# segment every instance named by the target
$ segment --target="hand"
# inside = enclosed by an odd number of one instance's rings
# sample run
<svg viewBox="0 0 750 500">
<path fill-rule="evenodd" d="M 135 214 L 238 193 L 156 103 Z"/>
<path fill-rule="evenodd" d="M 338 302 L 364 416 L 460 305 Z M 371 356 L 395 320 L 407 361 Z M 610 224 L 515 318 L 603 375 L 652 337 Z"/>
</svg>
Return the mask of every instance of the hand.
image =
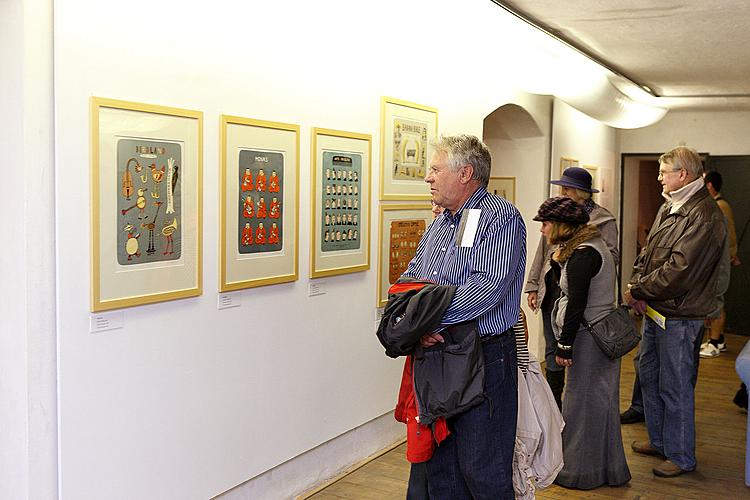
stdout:
<svg viewBox="0 0 750 500">
<path fill-rule="evenodd" d="M 532 311 L 536 311 L 538 304 L 537 305 L 538 294 L 536 291 L 532 291 L 527 293 L 527 302 Z"/>
<path fill-rule="evenodd" d="M 630 289 L 626 289 L 623 294 L 623 298 L 626 303 L 639 315 L 644 315 L 646 310 L 647 305 L 646 301 L 642 300 L 637 300 L 633 298 L 631 294 Z"/>
<path fill-rule="evenodd" d="M 561 366 L 566 367 L 570 367 L 574 364 L 572 359 L 562 358 L 559 356 L 555 356 L 555 360 L 558 365 Z"/>
<path fill-rule="evenodd" d="M 733 256 L 735 257 L 731 257 L 730 262 L 732 266 L 737 266 L 741 265 L 741 261 L 738 256 Z"/>
<path fill-rule="evenodd" d="M 431 333 L 425 335 L 421 337 L 420 341 L 421 347 L 426 348 L 431 347 L 439 343 L 445 342 L 442 335 L 438 333 Z"/>
</svg>

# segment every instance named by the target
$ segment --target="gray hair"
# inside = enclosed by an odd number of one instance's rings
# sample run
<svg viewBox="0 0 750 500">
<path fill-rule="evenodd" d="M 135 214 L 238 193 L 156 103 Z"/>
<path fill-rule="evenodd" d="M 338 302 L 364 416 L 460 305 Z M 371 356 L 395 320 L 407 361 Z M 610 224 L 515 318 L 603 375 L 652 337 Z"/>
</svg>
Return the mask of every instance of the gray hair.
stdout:
<svg viewBox="0 0 750 500">
<path fill-rule="evenodd" d="M 676 170 L 684 169 L 689 173 L 691 177 L 698 178 L 702 177 L 704 169 L 700 156 L 695 150 L 684 146 L 679 146 L 663 154 L 659 159 L 659 163 L 666 163 Z"/>
<path fill-rule="evenodd" d="M 491 154 L 487 146 L 475 136 L 462 134 L 454 136 L 441 136 L 439 140 L 434 143 L 434 147 L 437 153 L 445 155 L 449 166 L 452 171 L 456 171 L 461 167 L 468 164 L 473 167 L 473 174 L 472 179 L 476 180 L 481 184 L 486 187 L 489 181 L 491 166 Z"/>
</svg>

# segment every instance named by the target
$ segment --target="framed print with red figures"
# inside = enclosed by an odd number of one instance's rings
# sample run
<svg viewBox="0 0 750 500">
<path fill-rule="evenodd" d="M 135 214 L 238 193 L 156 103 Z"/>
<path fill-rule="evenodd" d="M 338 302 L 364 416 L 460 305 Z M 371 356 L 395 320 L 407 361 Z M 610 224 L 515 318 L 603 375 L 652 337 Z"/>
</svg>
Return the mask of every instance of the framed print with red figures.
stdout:
<svg viewBox="0 0 750 500">
<path fill-rule="evenodd" d="M 92 311 L 101 311 L 200 295 L 202 285 L 202 112 L 196 111 L 93 97 L 91 103 L 92 258 Z"/>
<path fill-rule="evenodd" d="M 219 289 L 223 292 L 298 280 L 298 196 L 299 174 L 299 125 L 294 125 L 225 115 L 221 115 L 221 197 L 220 278 Z"/>
<path fill-rule="evenodd" d="M 351 273 L 369 269 L 370 175 L 371 135 L 317 128 L 312 130 L 312 150 L 313 176 L 311 182 L 312 199 L 311 220 L 311 278 Z"/>
<path fill-rule="evenodd" d="M 379 229 L 379 264 L 377 302 L 377 307 L 384 307 L 387 302 L 389 287 L 406 271 L 408 264 L 415 255 L 419 241 L 427 228 L 434 218 L 431 203 L 420 203 L 418 204 L 397 204 L 380 206 Z"/>
<path fill-rule="evenodd" d="M 381 97 L 381 167 L 380 200 L 429 200 L 431 196 L 428 185 L 424 182 L 432 153 L 432 142 L 437 136 L 437 125 L 438 113 L 437 109 L 414 103 L 388 97 Z"/>
</svg>

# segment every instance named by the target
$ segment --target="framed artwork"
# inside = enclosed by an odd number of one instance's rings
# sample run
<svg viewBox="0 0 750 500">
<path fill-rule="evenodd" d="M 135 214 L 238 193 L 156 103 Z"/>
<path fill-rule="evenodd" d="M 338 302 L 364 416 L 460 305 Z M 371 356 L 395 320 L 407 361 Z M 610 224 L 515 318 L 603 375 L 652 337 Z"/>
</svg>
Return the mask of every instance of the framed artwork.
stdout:
<svg viewBox="0 0 750 500">
<path fill-rule="evenodd" d="M 138 103 L 91 97 L 91 222 L 92 266 L 91 309 L 95 312 L 200 295 L 202 291 L 202 135 L 203 117 L 202 112 Z"/>
<path fill-rule="evenodd" d="M 222 115 L 221 119 L 220 244 L 220 277 L 219 290 L 223 292 L 273 284 L 295 281 L 298 277 L 299 126 L 232 116 Z"/>
<path fill-rule="evenodd" d="M 516 177 L 490 177 L 489 182 L 487 187 L 487 191 L 494 194 L 502 197 L 514 204 L 515 204 L 515 189 Z"/>
<path fill-rule="evenodd" d="M 381 205 L 379 221 L 379 259 L 377 307 L 384 307 L 387 302 L 388 288 L 406 271 L 408 264 L 415 255 L 419 241 L 427 228 L 434 218 L 430 203 L 421 203 L 417 204 L 405 204 Z"/>
<path fill-rule="evenodd" d="M 371 135 L 318 128 L 312 128 L 312 155 L 313 173 L 311 183 L 311 264 L 310 276 L 314 278 L 344 274 L 367 270 L 370 266 L 370 244 L 369 240 L 370 206 Z"/>
<path fill-rule="evenodd" d="M 431 198 L 429 187 L 424 181 L 432 153 L 431 143 L 437 136 L 437 126 L 438 114 L 437 109 L 388 97 L 381 97 L 381 167 L 380 200 L 427 200 Z"/>
<path fill-rule="evenodd" d="M 579 164 L 578 160 L 564 157 L 561 157 L 560 164 L 560 175 L 562 175 L 563 171 L 568 168 L 571 167 L 575 167 L 579 166 Z"/>
</svg>

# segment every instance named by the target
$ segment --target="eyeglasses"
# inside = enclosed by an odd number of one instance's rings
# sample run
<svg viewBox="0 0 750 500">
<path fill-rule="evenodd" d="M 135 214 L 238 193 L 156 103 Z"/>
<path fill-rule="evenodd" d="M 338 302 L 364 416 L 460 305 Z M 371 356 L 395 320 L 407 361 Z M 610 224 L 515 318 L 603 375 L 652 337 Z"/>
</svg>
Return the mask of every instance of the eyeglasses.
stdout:
<svg viewBox="0 0 750 500">
<path fill-rule="evenodd" d="M 663 178 L 666 174 L 670 173 L 679 172 L 683 170 L 685 170 L 681 168 L 677 169 L 675 169 L 665 170 L 659 169 L 657 178 Z"/>
</svg>

